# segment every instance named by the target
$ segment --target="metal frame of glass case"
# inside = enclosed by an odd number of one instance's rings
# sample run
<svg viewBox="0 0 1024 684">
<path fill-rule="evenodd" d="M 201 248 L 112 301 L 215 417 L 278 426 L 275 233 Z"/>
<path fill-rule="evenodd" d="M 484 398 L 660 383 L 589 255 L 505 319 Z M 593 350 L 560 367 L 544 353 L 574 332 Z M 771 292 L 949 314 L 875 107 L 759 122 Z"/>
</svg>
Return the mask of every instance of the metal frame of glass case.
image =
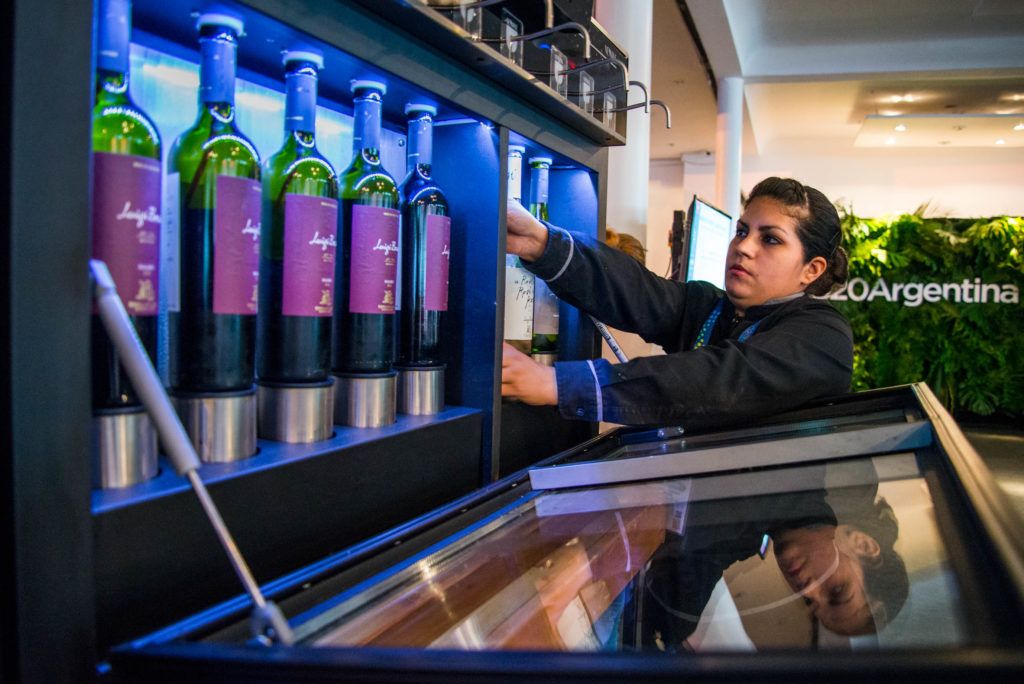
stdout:
<svg viewBox="0 0 1024 684">
<path fill-rule="evenodd" d="M 958 427 L 927 387 L 920 384 L 847 396 L 750 426 L 689 435 L 671 427 L 654 430 L 616 429 L 545 461 L 533 474 L 534 482 L 551 473 L 607 472 L 610 466 L 627 463 L 663 466 L 689 457 L 673 475 L 714 470 L 727 479 L 757 479 L 794 464 L 844 464 L 857 457 L 912 453 L 935 509 L 934 518 L 964 609 L 962 629 L 967 644 L 955 648 L 927 647 L 857 652 L 778 649 L 747 653 L 725 650 L 671 654 L 652 652 L 556 652 L 536 650 L 455 650 L 440 648 L 260 646 L 248 637 L 246 600 L 239 598 L 117 649 L 111 656 L 112 674 L 120 681 L 337 681 L 621 681 L 627 679 L 666 680 L 689 676 L 743 680 L 876 679 L 901 680 L 938 676 L 1015 678 L 1024 673 L 1024 637 L 1018 628 L 1024 615 L 1024 526 Z M 478 536 L 513 510 L 552 492 L 532 489 L 526 469 L 400 527 L 265 586 L 300 631 L 304 622 L 324 615 L 397 572 L 462 545 L 479 545 Z M 664 471 L 647 474 L 664 479 Z"/>
</svg>

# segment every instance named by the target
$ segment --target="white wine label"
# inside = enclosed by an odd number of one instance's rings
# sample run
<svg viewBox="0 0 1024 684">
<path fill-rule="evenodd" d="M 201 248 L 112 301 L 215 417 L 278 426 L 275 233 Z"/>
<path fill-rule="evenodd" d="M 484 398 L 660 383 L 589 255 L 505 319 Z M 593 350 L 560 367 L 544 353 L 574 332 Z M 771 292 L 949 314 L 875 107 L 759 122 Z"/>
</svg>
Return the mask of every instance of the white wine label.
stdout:
<svg viewBox="0 0 1024 684">
<path fill-rule="evenodd" d="M 521 202 L 522 198 L 522 178 L 523 158 L 521 154 L 510 154 L 508 157 L 508 192 L 509 198 Z"/>
<path fill-rule="evenodd" d="M 161 257 L 159 293 L 162 300 L 161 310 L 180 313 L 180 207 L 179 203 L 180 187 L 180 173 L 168 173 L 164 179 L 161 242 Z"/>
<path fill-rule="evenodd" d="M 535 335 L 557 335 L 559 331 L 559 300 L 543 279 L 537 278 L 535 282 L 534 293 L 534 316 L 533 329 Z"/>
<path fill-rule="evenodd" d="M 505 329 L 504 340 L 532 340 L 533 330 L 534 276 L 522 266 L 518 258 L 513 255 L 506 255 L 505 284 Z"/>
</svg>

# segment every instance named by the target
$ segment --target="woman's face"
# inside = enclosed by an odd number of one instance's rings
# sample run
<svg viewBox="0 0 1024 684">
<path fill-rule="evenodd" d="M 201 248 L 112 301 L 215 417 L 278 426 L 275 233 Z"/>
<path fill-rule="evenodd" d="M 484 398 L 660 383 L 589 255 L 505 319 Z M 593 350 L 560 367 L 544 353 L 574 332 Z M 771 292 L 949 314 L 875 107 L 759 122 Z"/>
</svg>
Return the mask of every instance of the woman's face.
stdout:
<svg viewBox="0 0 1024 684">
<path fill-rule="evenodd" d="M 771 197 L 757 197 L 748 204 L 737 224 L 736 234 L 730 244 L 726 262 L 725 288 L 732 303 L 741 311 L 769 300 L 787 296 L 801 291 L 821 274 L 827 264 L 824 258 L 816 257 L 805 264 L 803 247 L 797 233 L 798 219 L 792 215 L 793 211 Z"/>
<path fill-rule="evenodd" d="M 826 628 L 838 634 L 852 635 L 869 633 L 875 631 L 870 599 L 865 590 L 862 563 L 877 557 L 879 551 L 877 543 L 863 532 L 847 525 L 832 526 L 824 525 L 785 531 L 774 538 L 774 554 L 783 576 L 793 591 L 801 594 L 811 611 Z"/>
</svg>

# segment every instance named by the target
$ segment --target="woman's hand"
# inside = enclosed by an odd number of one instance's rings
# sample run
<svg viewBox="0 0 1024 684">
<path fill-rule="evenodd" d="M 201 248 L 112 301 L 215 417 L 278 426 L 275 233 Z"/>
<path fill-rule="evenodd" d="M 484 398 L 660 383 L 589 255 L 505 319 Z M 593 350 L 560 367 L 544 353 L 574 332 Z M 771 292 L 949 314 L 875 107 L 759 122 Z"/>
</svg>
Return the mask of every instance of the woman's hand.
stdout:
<svg viewBox="0 0 1024 684">
<path fill-rule="evenodd" d="M 554 368 L 541 365 L 505 342 L 503 348 L 501 396 L 514 398 L 531 405 L 557 405 L 558 396 L 555 372 Z"/>
<path fill-rule="evenodd" d="M 507 240 L 506 251 L 529 261 L 534 261 L 542 255 L 547 244 L 548 234 L 547 228 L 535 218 L 516 200 L 510 198 L 507 203 Z"/>
</svg>

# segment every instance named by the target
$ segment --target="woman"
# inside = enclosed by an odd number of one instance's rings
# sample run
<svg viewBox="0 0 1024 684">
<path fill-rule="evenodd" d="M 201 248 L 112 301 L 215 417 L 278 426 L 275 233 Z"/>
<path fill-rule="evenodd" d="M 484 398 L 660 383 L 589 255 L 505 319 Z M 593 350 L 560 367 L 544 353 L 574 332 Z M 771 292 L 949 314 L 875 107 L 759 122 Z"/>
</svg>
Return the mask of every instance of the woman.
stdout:
<svg viewBox="0 0 1024 684">
<path fill-rule="evenodd" d="M 719 425 L 776 413 L 814 400 L 848 391 L 852 369 L 852 335 L 846 319 L 828 303 L 806 295 L 824 295 L 846 280 L 847 263 L 837 211 L 821 192 L 792 180 L 771 177 L 759 183 L 751 192 L 727 253 L 725 292 L 706 282 L 678 283 L 657 276 L 627 256 L 587 238 L 540 222 L 514 201 L 508 202 L 507 246 L 562 299 L 618 329 L 633 332 L 665 349 L 667 355 L 638 358 L 617 366 L 601 360 L 559 362 L 554 368 L 542 367 L 506 344 L 503 357 L 502 394 L 530 404 L 557 405 L 563 417 L 634 425 L 677 424 L 689 428 Z"/>
<path fill-rule="evenodd" d="M 699 489 L 709 481 L 693 480 L 692 501 L 688 508 L 685 534 L 667 533 L 665 543 L 656 551 L 644 573 L 641 644 L 671 651 L 686 650 L 685 642 L 695 630 L 717 583 L 731 565 L 766 550 L 762 545 L 766 534 L 772 541 L 774 557 L 781 575 L 794 594 L 767 605 L 746 605 L 744 609 L 756 614 L 774 606 L 781 608 L 791 600 L 802 600 L 807 606 L 808 616 L 835 634 L 851 636 L 882 632 L 899 613 L 908 597 L 909 581 L 906 566 L 894 547 L 900 529 L 892 508 L 878 493 L 878 480 L 860 485 L 724 499 L 702 499 Z M 825 466 L 806 466 L 804 483 L 820 471 L 820 482 L 825 481 Z"/>
</svg>

